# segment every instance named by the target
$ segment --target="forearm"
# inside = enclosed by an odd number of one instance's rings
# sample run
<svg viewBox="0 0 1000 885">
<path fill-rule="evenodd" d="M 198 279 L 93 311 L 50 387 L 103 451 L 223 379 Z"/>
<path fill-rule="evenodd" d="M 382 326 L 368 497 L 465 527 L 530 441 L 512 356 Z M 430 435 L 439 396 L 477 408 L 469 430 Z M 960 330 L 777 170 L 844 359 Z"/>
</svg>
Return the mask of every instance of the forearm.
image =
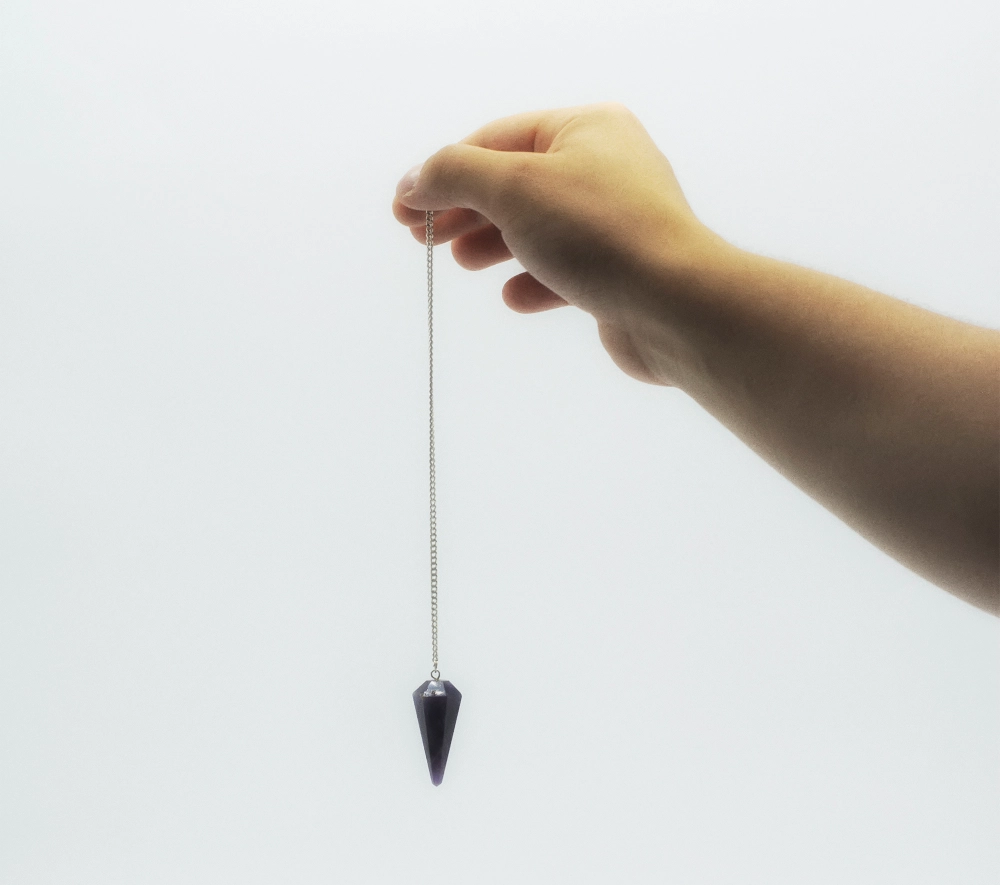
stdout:
<svg viewBox="0 0 1000 885">
<path fill-rule="evenodd" d="M 1000 609 L 1000 333 L 945 318 L 836 277 L 747 253 L 720 242 L 711 245 L 711 258 L 688 261 L 686 272 L 674 268 L 663 291 L 646 302 L 654 313 L 646 361 L 678 385 L 794 483 L 898 561 L 942 587 L 989 611 Z"/>
</svg>

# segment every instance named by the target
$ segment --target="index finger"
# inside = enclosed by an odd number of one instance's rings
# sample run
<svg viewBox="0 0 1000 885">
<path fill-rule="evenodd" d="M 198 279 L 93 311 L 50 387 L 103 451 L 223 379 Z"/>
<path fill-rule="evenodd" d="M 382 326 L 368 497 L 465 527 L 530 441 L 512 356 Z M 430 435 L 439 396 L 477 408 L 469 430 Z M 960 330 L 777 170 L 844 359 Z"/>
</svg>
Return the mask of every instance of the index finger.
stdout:
<svg viewBox="0 0 1000 885">
<path fill-rule="evenodd" d="M 547 152 L 559 131 L 580 112 L 581 108 L 567 108 L 542 110 L 520 113 L 490 122 L 463 139 L 460 143 L 500 151 L 542 153 Z"/>
</svg>

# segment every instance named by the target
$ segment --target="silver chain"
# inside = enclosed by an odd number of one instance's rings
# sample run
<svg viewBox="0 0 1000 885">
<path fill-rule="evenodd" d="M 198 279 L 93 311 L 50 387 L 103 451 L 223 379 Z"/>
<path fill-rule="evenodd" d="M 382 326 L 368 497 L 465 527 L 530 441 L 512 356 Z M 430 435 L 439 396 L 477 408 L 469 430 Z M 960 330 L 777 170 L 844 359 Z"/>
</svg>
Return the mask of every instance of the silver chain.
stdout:
<svg viewBox="0 0 1000 885">
<path fill-rule="evenodd" d="M 435 456 L 433 374 L 433 211 L 426 211 L 427 272 L 428 316 L 429 392 L 429 491 L 430 513 L 430 568 L 432 663 L 431 678 L 435 680 L 440 679 L 438 655 L 438 579 Z"/>
</svg>

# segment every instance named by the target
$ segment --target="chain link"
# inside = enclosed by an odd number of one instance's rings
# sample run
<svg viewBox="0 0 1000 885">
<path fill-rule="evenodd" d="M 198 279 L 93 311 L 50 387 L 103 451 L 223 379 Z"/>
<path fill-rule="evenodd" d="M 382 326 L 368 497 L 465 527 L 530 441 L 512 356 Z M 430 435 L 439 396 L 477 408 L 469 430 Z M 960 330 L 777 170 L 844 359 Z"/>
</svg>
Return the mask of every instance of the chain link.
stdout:
<svg viewBox="0 0 1000 885">
<path fill-rule="evenodd" d="M 432 679 L 439 679 L 438 658 L 438 572 L 435 457 L 433 362 L 433 211 L 426 211 L 427 272 L 429 380 L 429 492 L 430 514 L 430 579 L 431 599 Z"/>
</svg>

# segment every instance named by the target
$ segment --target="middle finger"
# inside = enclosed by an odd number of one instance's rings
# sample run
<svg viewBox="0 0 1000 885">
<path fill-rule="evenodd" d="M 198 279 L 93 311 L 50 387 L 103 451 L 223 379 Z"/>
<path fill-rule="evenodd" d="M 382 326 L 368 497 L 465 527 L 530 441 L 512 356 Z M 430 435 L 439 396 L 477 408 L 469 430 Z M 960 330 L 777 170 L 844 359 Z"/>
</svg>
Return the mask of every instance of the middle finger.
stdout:
<svg viewBox="0 0 1000 885">
<path fill-rule="evenodd" d="M 489 220 L 476 211 L 464 207 L 434 212 L 434 243 L 446 243 L 461 235 L 468 233 L 490 224 Z M 401 211 L 397 215 L 398 219 L 409 226 L 414 236 L 421 242 L 425 242 L 425 212 L 401 207 Z"/>
</svg>

